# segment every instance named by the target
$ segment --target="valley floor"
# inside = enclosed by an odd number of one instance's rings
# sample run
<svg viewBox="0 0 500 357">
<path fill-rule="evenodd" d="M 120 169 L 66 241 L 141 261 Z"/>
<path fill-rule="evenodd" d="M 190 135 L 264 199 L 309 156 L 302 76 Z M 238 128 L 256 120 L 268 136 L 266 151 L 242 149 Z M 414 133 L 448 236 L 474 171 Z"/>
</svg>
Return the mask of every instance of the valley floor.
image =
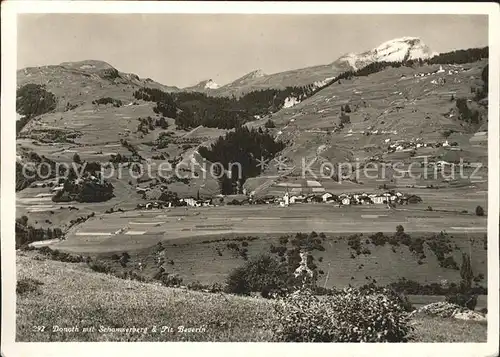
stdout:
<svg viewBox="0 0 500 357">
<path fill-rule="evenodd" d="M 367 206 L 337 207 L 331 204 L 303 204 L 283 208 L 271 205 L 258 205 L 184 208 L 180 207 L 164 210 L 141 210 L 118 213 L 98 215 L 84 223 L 73 228 L 66 235 L 67 239 L 53 247 L 62 250 L 83 253 L 100 253 L 121 250 L 133 250 L 149 247 L 161 241 L 196 236 L 233 233 L 243 235 L 266 233 L 309 232 L 313 231 L 329 233 L 393 232 L 398 224 L 402 224 L 407 232 L 433 232 L 446 231 L 450 233 L 486 233 L 487 218 L 469 214 L 461 214 L 455 211 L 426 211 L 424 207 L 405 206 L 391 211 L 383 206 Z"/>
</svg>

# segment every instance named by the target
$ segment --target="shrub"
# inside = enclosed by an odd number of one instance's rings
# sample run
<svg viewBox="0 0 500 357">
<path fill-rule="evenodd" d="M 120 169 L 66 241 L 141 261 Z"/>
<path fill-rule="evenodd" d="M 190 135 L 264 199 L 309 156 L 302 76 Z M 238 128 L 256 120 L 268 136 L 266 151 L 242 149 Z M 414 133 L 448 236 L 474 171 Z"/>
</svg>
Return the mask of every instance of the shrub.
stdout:
<svg viewBox="0 0 500 357">
<path fill-rule="evenodd" d="M 446 296 L 446 302 L 456 304 L 460 306 L 465 307 L 471 310 L 474 310 L 477 304 L 477 295 L 469 293 L 459 293 L 455 294 L 451 294 Z"/>
<path fill-rule="evenodd" d="M 245 260 L 248 260 L 248 249 L 246 248 L 244 248 L 239 251 L 239 255 Z"/>
<path fill-rule="evenodd" d="M 436 235 L 431 239 L 426 241 L 427 244 L 432 251 L 433 251 L 437 258 L 440 262 L 444 261 L 446 253 L 447 254 L 452 253 L 453 250 L 451 246 L 448 242 L 449 238 L 448 240 L 446 236 L 444 233 L 439 233 L 441 234 Z"/>
<path fill-rule="evenodd" d="M 169 287 L 176 287 L 181 285 L 183 280 L 179 277 L 178 276 L 173 274 L 169 274 L 165 272 L 164 272 L 157 276 L 157 280 L 160 280 L 163 285 Z"/>
<path fill-rule="evenodd" d="M 370 238 L 372 243 L 377 246 L 383 246 L 388 241 L 388 237 L 386 237 L 382 232 L 378 232 L 368 237 Z"/>
<path fill-rule="evenodd" d="M 248 295 L 250 291 L 250 285 L 247 279 L 247 275 L 244 267 L 238 267 L 231 272 L 226 280 L 226 286 L 225 291 L 229 293 L 240 295 Z"/>
<path fill-rule="evenodd" d="M 196 282 L 192 282 L 187 285 L 187 288 L 190 290 L 200 291 L 201 290 L 208 289 L 208 286 L 204 285 L 198 281 L 194 281 Z"/>
<path fill-rule="evenodd" d="M 282 245 L 286 245 L 288 242 L 288 237 L 286 236 L 281 236 L 279 239 L 279 243 Z"/>
<path fill-rule="evenodd" d="M 78 153 L 75 153 L 73 156 L 73 161 L 78 164 L 81 164 L 81 159 Z"/>
<path fill-rule="evenodd" d="M 288 277 L 285 265 L 266 255 L 263 255 L 247 262 L 244 266 L 235 269 L 230 273 L 226 281 L 226 292 L 242 295 L 247 295 L 251 292 L 265 292 L 269 293 L 283 289 L 286 287 Z"/>
<path fill-rule="evenodd" d="M 106 274 L 111 272 L 111 270 L 109 266 L 101 262 L 97 261 L 93 262 L 90 262 L 89 265 L 90 269 L 91 269 L 96 272 L 102 273 L 106 273 Z"/>
<path fill-rule="evenodd" d="M 236 243 L 232 242 L 226 245 L 228 249 L 235 250 L 235 251 L 239 251 L 240 247 Z"/>
<path fill-rule="evenodd" d="M 440 262 L 440 265 L 444 268 L 448 268 L 458 270 L 459 268 L 456 262 L 453 257 L 454 256 L 449 256 Z"/>
<path fill-rule="evenodd" d="M 475 212 L 477 216 L 484 216 L 484 210 L 481 206 L 477 206 Z"/>
<path fill-rule="evenodd" d="M 109 97 L 105 97 L 97 99 L 93 101 L 92 100 L 92 104 L 97 105 L 104 105 L 111 104 L 115 107 L 119 107 L 123 105 L 123 102 L 120 100 Z"/>
<path fill-rule="evenodd" d="M 25 278 L 18 280 L 16 286 L 16 293 L 20 295 L 24 295 L 25 294 L 34 292 L 39 294 L 40 293 L 39 289 L 39 285 L 43 285 L 43 283 L 38 280 L 30 278 Z"/>
<path fill-rule="evenodd" d="M 350 124 L 351 123 L 350 116 L 343 113 L 340 116 L 340 125 L 342 126 L 348 124 Z"/>
<path fill-rule="evenodd" d="M 130 255 L 126 252 L 124 252 L 119 259 L 120 264 L 124 267 L 126 266 L 130 259 Z"/>
<path fill-rule="evenodd" d="M 379 293 L 384 294 L 388 296 L 392 299 L 400 303 L 403 307 L 406 312 L 410 312 L 414 310 L 414 308 L 407 296 L 403 293 L 398 292 L 390 287 L 379 287 L 373 283 L 369 283 L 371 284 L 364 285 L 360 287 L 360 290 L 366 293 Z"/>
<path fill-rule="evenodd" d="M 403 306 L 387 290 L 376 291 L 348 288 L 324 298 L 320 300 L 308 290 L 298 291 L 282 300 L 275 307 L 278 325 L 275 335 L 276 340 L 286 342 L 400 342 L 407 341 L 407 337 L 412 329 L 409 323 L 409 317 Z"/>
<path fill-rule="evenodd" d="M 264 127 L 269 129 L 274 128 L 276 127 L 275 123 L 270 119 L 265 123 Z"/>
</svg>

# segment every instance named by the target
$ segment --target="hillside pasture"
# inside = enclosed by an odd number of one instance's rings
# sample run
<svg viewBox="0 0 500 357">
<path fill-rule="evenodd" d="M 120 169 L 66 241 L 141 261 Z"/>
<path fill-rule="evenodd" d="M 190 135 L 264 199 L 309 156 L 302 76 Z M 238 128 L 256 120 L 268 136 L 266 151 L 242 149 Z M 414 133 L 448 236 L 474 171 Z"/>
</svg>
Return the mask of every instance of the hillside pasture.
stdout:
<svg viewBox="0 0 500 357">
<path fill-rule="evenodd" d="M 259 298 L 241 297 L 224 294 L 212 294 L 164 287 L 152 284 L 120 279 L 107 275 L 93 272 L 84 264 L 65 263 L 47 260 L 35 260 L 32 253 L 17 254 L 17 279 L 35 279 L 38 283 L 37 292 L 18 294 L 16 310 L 16 342 L 137 341 L 222 341 L 244 342 L 255 341 L 266 342 L 273 341 L 273 332 L 276 327 L 272 301 Z M 486 342 L 486 324 L 423 316 L 414 318 L 412 322 L 416 329 L 410 342 Z M 140 332 L 105 331 L 105 328 L 123 328 L 138 327 Z M 196 329 L 183 333 L 179 332 L 179 326 Z M 70 326 L 78 328 L 78 332 L 61 329 Z M 47 326 L 46 330 L 36 329 L 32 326 Z M 158 327 L 153 333 L 153 326 Z"/>
</svg>

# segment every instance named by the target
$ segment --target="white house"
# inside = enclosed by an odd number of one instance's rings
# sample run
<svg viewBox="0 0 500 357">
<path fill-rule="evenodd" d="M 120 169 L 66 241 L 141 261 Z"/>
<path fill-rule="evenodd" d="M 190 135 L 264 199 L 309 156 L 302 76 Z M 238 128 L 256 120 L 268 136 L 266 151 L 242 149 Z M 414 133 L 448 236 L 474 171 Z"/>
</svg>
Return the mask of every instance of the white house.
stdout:
<svg viewBox="0 0 500 357">
<path fill-rule="evenodd" d="M 372 199 L 372 200 L 374 204 L 383 204 L 386 199 L 384 196 L 375 196 L 370 198 Z"/>
<path fill-rule="evenodd" d="M 197 206 L 197 201 L 193 198 L 183 198 L 185 199 L 180 199 L 184 202 L 189 206 L 193 207 Z"/>
<path fill-rule="evenodd" d="M 332 194 L 328 192 L 325 193 L 321 196 L 324 203 L 325 202 L 330 198 L 333 197 L 333 194 Z"/>
<path fill-rule="evenodd" d="M 60 191 L 64 189 L 65 188 L 61 185 L 62 186 L 58 186 L 51 189 L 51 192 L 55 192 Z"/>
<path fill-rule="evenodd" d="M 283 202 L 284 206 L 288 206 L 290 202 L 290 199 L 289 194 L 290 193 L 286 192 L 283 198 Z"/>
</svg>

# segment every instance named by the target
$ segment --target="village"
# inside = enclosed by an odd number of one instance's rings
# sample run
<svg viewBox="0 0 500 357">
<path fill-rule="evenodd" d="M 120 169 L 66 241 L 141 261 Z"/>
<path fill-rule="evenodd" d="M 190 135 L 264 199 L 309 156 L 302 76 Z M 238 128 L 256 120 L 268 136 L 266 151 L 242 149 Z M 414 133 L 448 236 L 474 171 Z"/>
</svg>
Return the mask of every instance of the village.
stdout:
<svg viewBox="0 0 500 357">
<path fill-rule="evenodd" d="M 153 201 L 138 204 L 136 209 L 161 209 L 179 206 L 192 207 L 212 207 L 226 205 L 249 205 L 258 204 L 277 205 L 281 207 L 286 207 L 296 204 L 330 204 L 337 205 L 338 207 L 354 205 L 387 205 L 388 208 L 393 208 L 397 205 L 403 205 L 421 203 L 422 201 L 421 197 L 413 194 L 406 194 L 392 190 L 380 193 L 343 193 L 338 195 L 328 192 L 307 194 L 291 194 L 287 192 L 282 196 L 271 195 L 267 195 L 257 198 L 251 195 L 229 195 L 225 196 L 221 194 L 209 199 L 203 199 L 191 197 L 177 199 L 169 201 Z"/>
</svg>

